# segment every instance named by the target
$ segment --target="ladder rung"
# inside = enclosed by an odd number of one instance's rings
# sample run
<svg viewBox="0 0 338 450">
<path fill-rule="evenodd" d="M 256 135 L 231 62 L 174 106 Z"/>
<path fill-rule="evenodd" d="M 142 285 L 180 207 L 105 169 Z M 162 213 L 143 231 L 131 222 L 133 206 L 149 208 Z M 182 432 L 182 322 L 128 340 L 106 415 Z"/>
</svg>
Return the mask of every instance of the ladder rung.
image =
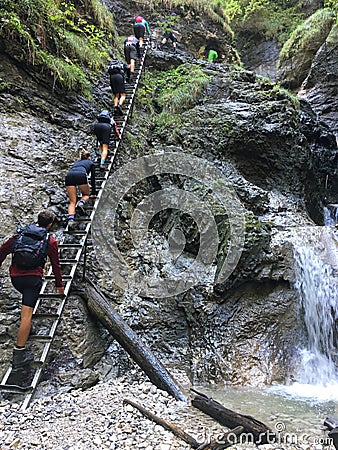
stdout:
<svg viewBox="0 0 338 450">
<path fill-rule="evenodd" d="M 72 243 L 67 244 L 63 243 L 64 244 L 59 244 L 59 249 L 77 249 L 82 248 L 83 245 L 82 244 Z"/>
<path fill-rule="evenodd" d="M 40 293 L 39 296 L 39 298 L 55 298 L 60 299 L 64 298 L 64 294 L 52 293 Z"/>
<path fill-rule="evenodd" d="M 66 230 L 62 232 L 65 234 L 67 234 L 71 236 L 86 236 L 87 232 L 84 230 Z"/>
<path fill-rule="evenodd" d="M 52 319 L 54 320 L 60 318 L 60 315 L 56 313 L 34 313 L 32 317 L 34 318 L 32 319 L 44 319 L 42 318 Z"/>
<path fill-rule="evenodd" d="M 50 335 L 30 335 L 29 338 L 29 340 L 44 342 L 49 342 L 54 338 Z"/>
<path fill-rule="evenodd" d="M 72 264 L 72 265 L 78 262 L 78 260 L 74 258 L 72 259 L 60 259 L 60 263 L 61 265 L 63 264 L 67 265 Z"/>
<path fill-rule="evenodd" d="M 69 275 L 64 275 L 63 273 L 62 277 L 64 281 L 71 281 L 72 279 L 73 278 Z M 44 278 L 46 280 L 53 280 L 55 279 L 54 275 L 45 275 Z"/>
<path fill-rule="evenodd" d="M 26 387 L 24 387 L 16 385 L 4 384 L 0 384 L 1 390 L 2 391 L 4 391 L 12 393 L 26 393 L 32 391 L 33 387 L 31 385 Z"/>
</svg>

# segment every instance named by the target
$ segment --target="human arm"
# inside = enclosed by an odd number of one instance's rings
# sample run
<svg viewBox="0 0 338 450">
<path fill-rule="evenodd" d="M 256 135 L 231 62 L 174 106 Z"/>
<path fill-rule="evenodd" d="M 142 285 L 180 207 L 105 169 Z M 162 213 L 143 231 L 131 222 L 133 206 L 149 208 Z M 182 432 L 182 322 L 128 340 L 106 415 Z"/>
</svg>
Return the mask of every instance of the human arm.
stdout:
<svg viewBox="0 0 338 450">
<path fill-rule="evenodd" d="M 114 121 L 113 125 L 116 136 L 120 139 L 121 139 L 121 135 L 117 126 L 116 122 Z"/>
<path fill-rule="evenodd" d="M 56 240 L 56 239 L 51 236 L 49 240 L 47 251 L 47 254 L 50 260 L 52 266 L 52 270 L 55 278 L 55 292 L 63 294 L 64 289 L 63 285 L 61 267 L 59 257 L 58 248 L 58 244 Z"/>
<path fill-rule="evenodd" d="M 91 179 L 91 196 L 96 196 L 97 192 L 96 191 L 96 181 L 95 166 L 93 162 L 91 161 L 90 171 Z"/>
<path fill-rule="evenodd" d="M 12 251 L 14 236 L 11 237 L 1 245 L 0 250 L 0 267 L 6 258 L 8 254 L 10 254 Z"/>
<path fill-rule="evenodd" d="M 139 41 L 137 39 L 137 42 L 135 44 L 136 49 L 138 58 L 140 59 L 141 57 L 141 53 Z"/>
<path fill-rule="evenodd" d="M 126 64 L 125 63 L 123 69 L 127 79 L 127 81 L 130 80 L 131 72 L 131 71 L 130 67 Z"/>
<path fill-rule="evenodd" d="M 149 23 L 146 21 L 142 22 L 144 23 L 148 36 L 150 36 L 150 30 Z"/>
</svg>

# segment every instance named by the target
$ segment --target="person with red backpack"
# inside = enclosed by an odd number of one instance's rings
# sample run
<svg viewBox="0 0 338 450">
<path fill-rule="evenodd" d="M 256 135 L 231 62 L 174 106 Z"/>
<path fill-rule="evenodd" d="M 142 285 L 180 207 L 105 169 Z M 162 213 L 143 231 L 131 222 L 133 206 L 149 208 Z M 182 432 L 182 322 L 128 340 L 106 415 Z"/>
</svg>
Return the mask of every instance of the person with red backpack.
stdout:
<svg viewBox="0 0 338 450">
<path fill-rule="evenodd" d="M 137 16 L 134 23 L 133 27 L 135 36 L 139 41 L 140 49 L 143 45 L 146 30 L 149 37 L 150 35 L 150 28 L 148 22 L 141 16 Z"/>
<path fill-rule="evenodd" d="M 44 210 L 39 213 L 37 223 L 29 225 L 22 230 L 17 230 L 17 233 L 11 237 L 0 246 L 0 268 L 9 253 L 13 255 L 11 264 L 9 270 L 11 281 L 15 289 L 22 294 L 21 318 L 17 336 L 17 340 L 16 345 L 13 350 L 13 355 L 12 366 L 13 370 L 21 370 L 28 367 L 34 360 L 34 356 L 26 349 L 26 345 L 30 331 L 33 312 L 35 306 L 38 299 L 42 284 L 43 271 L 47 255 L 50 259 L 55 280 L 55 292 L 59 294 L 64 294 L 64 290 L 60 263 L 58 249 L 58 243 L 55 238 L 48 233 L 52 226 L 55 219 L 54 213 L 48 210 Z"/>
</svg>

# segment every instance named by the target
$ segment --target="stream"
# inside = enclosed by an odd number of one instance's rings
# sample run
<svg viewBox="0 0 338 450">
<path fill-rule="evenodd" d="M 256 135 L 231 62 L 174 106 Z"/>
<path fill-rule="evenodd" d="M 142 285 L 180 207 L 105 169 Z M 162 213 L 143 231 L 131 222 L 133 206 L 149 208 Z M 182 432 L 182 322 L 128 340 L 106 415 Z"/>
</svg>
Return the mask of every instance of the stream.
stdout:
<svg viewBox="0 0 338 450">
<path fill-rule="evenodd" d="M 298 347 L 298 360 L 290 362 L 292 376 L 286 385 L 274 385 L 260 388 L 223 386 L 224 388 L 213 386 L 203 386 L 196 389 L 217 400 L 226 407 L 246 415 L 250 415 L 270 426 L 281 442 L 315 446 L 320 445 L 329 446 L 333 445 L 327 435 L 327 430 L 324 426 L 324 420 L 328 417 L 338 418 L 337 324 L 338 320 L 338 268 L 337 233 L 333 227 L 326 226 L 322 227 L 303 227 L 295 231 L 292 236 L 295 274 L 295 287 L 298 293 L 299 300 L 297 320 L 302 331 L 303 338 Z"/>
</svg>

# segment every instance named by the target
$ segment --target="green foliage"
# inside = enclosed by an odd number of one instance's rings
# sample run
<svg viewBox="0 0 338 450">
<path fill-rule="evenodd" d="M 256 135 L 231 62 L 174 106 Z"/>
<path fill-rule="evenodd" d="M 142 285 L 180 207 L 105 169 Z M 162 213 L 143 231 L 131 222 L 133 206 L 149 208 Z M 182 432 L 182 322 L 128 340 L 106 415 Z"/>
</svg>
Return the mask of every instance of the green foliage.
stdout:
<svg viewBox="0 0 338 450">
<path fill-rule="evenodd" d="M 175 69 L 155 74 L 156 80 L 149 80 L 148 85 L 156 85 L 156 101 L 160 107 L 167 111 L 170 111 L 175 113 L 184 111 L 193 105 L 198 97 L 209 81 L 209 77 L 197 66 L 188 64 L 184 64 Z"/>
<path fill-rule="evenodd" d="M 50 71 L 50 73 L 54 79 L 54 84 L 59 82 L 69 90 L 80 91 L 90 96 L 89 92 L 90 84 L 83 70 L 79 67 L 72 63 L 71 61 L 67 62 L 48 53 L 41 51 L 39 55 L 41 60 Z"/>
<path fill-rule="evenodd" d="M 329 9 L 322 9 L 317 11 L 294 30 L 280 52 L 280 61 L 290 59 L 295 55 L 306 50 L 312 42 L 318 42 L 322 43 L 323 37 L 327 36 L 331 29 L 334 21 L 334 13 Z"/>
<path fill-rule="evenodd" d="M 171 135 L 173 130 L 182 126 L 182 121 L 181 116 L 177 114 L 173 114 L 170 112 L 165 110 L 156 116 L 155 122 L 153 128 L 153 133 L 160 135 Z"/>
<path fill-rule="evenodd" d="M 337 25 L 338 23 L 338 1 L 336 0 L 328 0 L 324 1 L 324 8 L 328 8 L 331 9 L 331 10 L 335 16 L 335 20 Z"/>
<path fill-rule="evenodd" d="M 299 2 L 294 0 L 203 0 L 151 0 L 149 8 L 164 7 L 181 9 L 183 15 L 185 11 L 185 6 L 191 7 L 205 15 L 213 21 L 221 24 L 226 32 L 231 36 L 240 31 L 251 31 L 259 34 L 268 39 L 275 38 L 282 44 L 284 43 L 291 31 L 295 29 L 303 19 L 297 8 Z M 337 0 L 326 0 L 333 3 Z"/>
<path fill-rule="evenodd" d="M 104 68 L 109 55 L 113 32 L 116 35 L 112 16 L 100 0 L 87 0 L 84 4 L 69 0 L 2 0 L 0 8 L 0 37 L 4 42 L 6 50 L 13 58 L 31 65 L 41 65 L 43 70 L 52 70 L 54 77 L 54 83 L 67 89 L 88 90 L 88 82 L 84 80 L 100 72 Z M 13 45 L 8 45 L 9 40 Z"/>
</svg>

